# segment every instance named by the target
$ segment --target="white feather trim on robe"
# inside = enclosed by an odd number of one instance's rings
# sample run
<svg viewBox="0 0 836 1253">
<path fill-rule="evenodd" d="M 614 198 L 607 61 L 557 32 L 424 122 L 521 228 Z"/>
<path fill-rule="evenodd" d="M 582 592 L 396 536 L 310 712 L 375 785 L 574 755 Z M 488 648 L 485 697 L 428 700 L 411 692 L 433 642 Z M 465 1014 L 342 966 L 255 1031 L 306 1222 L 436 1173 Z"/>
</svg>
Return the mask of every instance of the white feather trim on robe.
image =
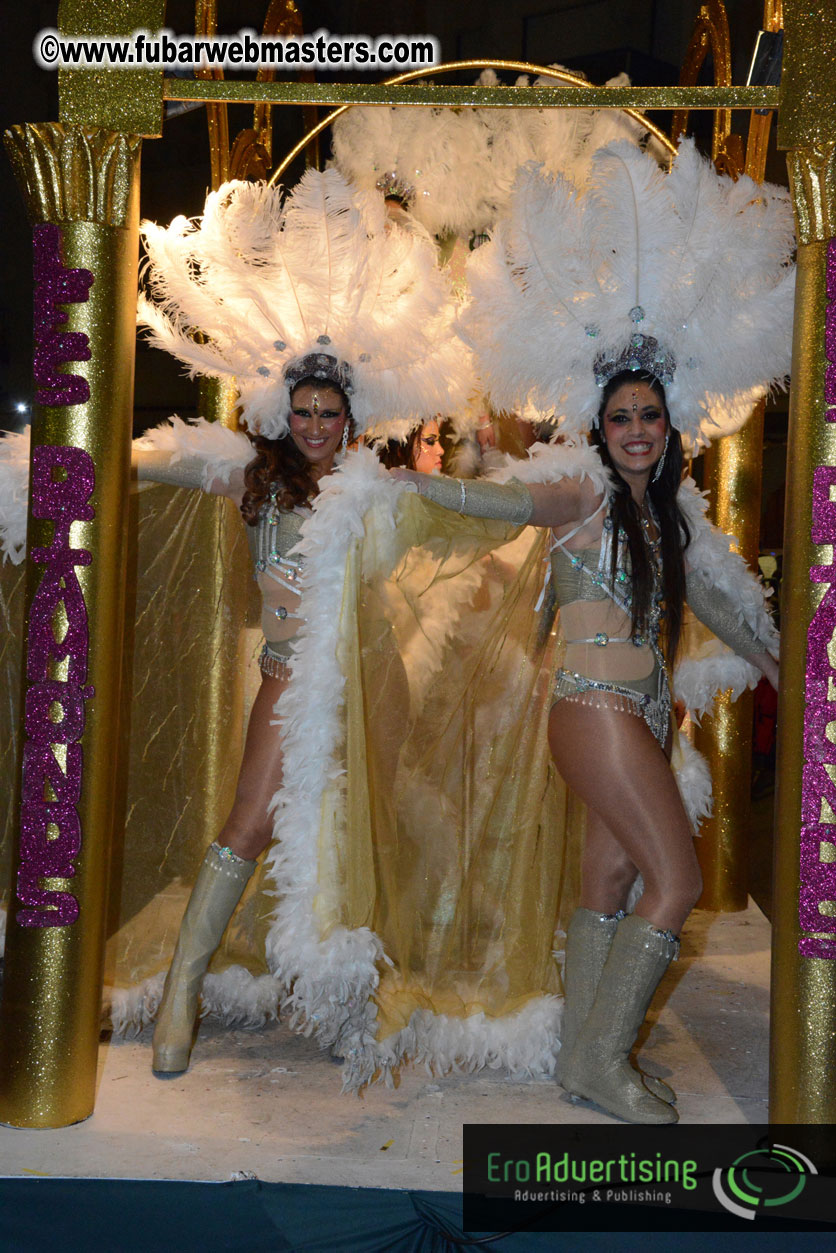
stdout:
<svg viewBox="0 0 836 1253">
<path fill-rule="evenodd" d="M 18 433 L 3 433 L 0 439 L 0 547 L 4 559 L 16 565 L 24 561 L 26 544 L 28 488 L 29 482 L 30 428 Z"/>
<path fill-rule="evenodd" d="M 282 988 L 271 975 L 255 976 L 241 966 L 233 966 L 219 974 L 206 974 L 201 989 L 200 1016 L 215 1016 L 226 1024 L 248 1029 L 256 1029 L 277 1018 Z M 156 1019 L 166 977 L 164 971 L 129 989 L 104 989 L 104 1017 L 117 1035 L 135 1034 Z"/>
<path fill-rule="evenodd" d="M 687 564 L 706 584 L 722 592 L 738 605 L 739 620 L 751 629 L 764 644 L 764 649 L 777 658 L 779 642 L 778 632 L 767 608 L 767 594 L 758 577 L 754 575 L 742 557 L 732 549 L 733 539 L 712 525 L 706 517 L 708 503 L 705 495 L 698 490 L 693 480 L 689 478 L 683 482 L 678 494 L 678 503 L 685 517 L 691 532 L 691 539 L 685 554 Z"/>
<path fill-rule="evenodd" d="M 231 430 L 217 422 L 209 422 L 200 416 L 193 422 L 186 422 L 175 415 L 159 426 L 150 429 L 132 443 L 136 452 L 153 451 L 170 454 L 170 463 L 175 465 L 188 461 L 200 477 L 195 484 L 205 491 L 209 491 L 228 484 L 233 473 L 244 468 L 253 458 L 256 451 L 244 432 Z"/>
</svg>

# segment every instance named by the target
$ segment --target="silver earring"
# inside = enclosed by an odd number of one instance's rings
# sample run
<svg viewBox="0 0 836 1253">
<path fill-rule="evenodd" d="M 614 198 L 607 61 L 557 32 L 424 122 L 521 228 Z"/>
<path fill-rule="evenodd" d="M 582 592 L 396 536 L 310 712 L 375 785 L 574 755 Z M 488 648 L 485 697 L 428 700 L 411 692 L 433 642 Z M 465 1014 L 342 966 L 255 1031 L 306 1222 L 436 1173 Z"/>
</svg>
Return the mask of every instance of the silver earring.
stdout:
<svg viewBox="0 0 836 1253">
<path fill-rule="evenodd" d="M 668 429 L 662 454 L 655 468 L 651 481 L 655 483 L 660 477 L 664 467 L 664 463 L 670 437 L 670 432 Z"/>
<path fill-rule="evenodd" d="M 343 428 L 341 446 L 342 453 L 345 454 L 347 448 L 349 437 L 349 422 L 346 418 Z"/>
</svg>

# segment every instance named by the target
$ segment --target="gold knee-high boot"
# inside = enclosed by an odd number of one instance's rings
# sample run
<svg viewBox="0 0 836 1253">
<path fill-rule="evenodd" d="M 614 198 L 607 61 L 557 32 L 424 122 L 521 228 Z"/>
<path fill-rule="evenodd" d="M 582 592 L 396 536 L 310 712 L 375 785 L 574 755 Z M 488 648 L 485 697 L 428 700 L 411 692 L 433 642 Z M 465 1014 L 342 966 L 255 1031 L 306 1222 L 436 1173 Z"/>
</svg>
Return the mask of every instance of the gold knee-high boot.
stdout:
<svg viewBox="0 0 836 1253">
<path fill-rule="evenodd" d="M 161 1077 L 179 1074 L 187 1069 L 192 1046 L 201 984 L 210 960 L 221 940 L 232 915 L 256 866 L 256 862 L 243 859 L 213 843 L 209 848 L 200 869 L 183 918 L 173 958 L 166 980 L 153 1038 L 153 1072 Z"/>
<path fill-rule="evenodd" d="M 627 916 L 621 911 L 616 914 L 608 914 L 579 907 L 572 916 L 567 931 L 564 972 L 565 997 L 561 1033 L 561 1047 L 557 1058 L 555 1075 L 558 1082 L 562 1083 L 577 1036 L 592 1007 L 600 979 L 620 920 Z M 668 1102 L 674 1102 L 677 1096 L 670 1087 L 661 1080 L 640 1072 L 645 1085 L 652 1094 Z"/>
<path fill-rule="evenodd" d="M 574 1047 L 564 1069 L 561 1082 L 569 1093 L 592 1100 L 608 1112 L 627 1121 L 652 1124 L 676 1122 L 678 1117 L 673 1107 L 650 1093 L 629 1061 L 629 1055 L 654 993 L 665 971 L 678 952 L 679 941 L 666 932 L 662 932 L 634 913 L 619 922 L 602 972 L 593 1004 L 585 1021 L 578 1031 Z"/>
</svg>

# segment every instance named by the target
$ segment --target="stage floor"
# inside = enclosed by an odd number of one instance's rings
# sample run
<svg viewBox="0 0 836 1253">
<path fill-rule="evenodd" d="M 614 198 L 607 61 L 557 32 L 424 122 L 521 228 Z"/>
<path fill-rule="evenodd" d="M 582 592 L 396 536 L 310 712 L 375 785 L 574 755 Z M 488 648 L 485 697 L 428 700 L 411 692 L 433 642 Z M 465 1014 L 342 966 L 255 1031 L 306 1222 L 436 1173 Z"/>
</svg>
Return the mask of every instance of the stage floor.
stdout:
<svg viewBox="0 0 836 1253">
<path fill-rule="evenodd" d="M 150 1028 L 135 1040 L 102 1042 L 96 1111 L 88 1121 L 65 1129 L 32 1131 L 0 1127 L 0 1174 L 7 1176 L 94 1177 L 222 1181 L 247 1173 L 266 1181 L 451 1191 L 461 1185 L 462 1123 L 607 1123 L 612 1121 L 589 1105 L 573 1105 L 553 1082 L 513 1082 L 492 1071 L 435 1079 L 416 1069 L 404 1070 L 397 1088 L 372 1087 L 361 1097 L 340 1094 L 340 1067 L 309 1041 L 276 1024 L 255 1033 L 202 1024 L 190 1071 L 175 1080 L 158 1081 L 150 1073 Z M 767 1082 L 770 924 L 752 902 L 746 912 L 723 916 L 697 910 L 688 923 L 681 958 L 667 974 L 639 1050 L 647 1069 L 675 1084 L 682 1123 L 754 1123 L 767 1121 Z"/>
</svg>

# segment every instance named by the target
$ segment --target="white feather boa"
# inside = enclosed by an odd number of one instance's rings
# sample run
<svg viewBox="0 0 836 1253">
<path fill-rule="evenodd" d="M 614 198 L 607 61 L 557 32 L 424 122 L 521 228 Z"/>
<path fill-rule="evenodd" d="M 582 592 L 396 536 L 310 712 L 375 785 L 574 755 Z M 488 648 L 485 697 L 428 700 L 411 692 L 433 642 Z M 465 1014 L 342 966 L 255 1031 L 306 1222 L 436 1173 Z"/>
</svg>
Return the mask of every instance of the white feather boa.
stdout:
<svg viewBox="0 0 836 1253">
<path fill-rule="evenodd" d="M 3 433 L 0 437 L 0 549 L 4 560 L 9 560 L 13 564 L 19 564 L 24 560 L 26 544 L 30 445 L 29 427 L 19 433 Z"/>
<path fill-rule="evenodd" d="M 688 566 L 709 585 L 737 602 L 740 622 L 749 627 L 764 644 L 765 650 L 777 658 L 779 642 L 778 633 L 766 606 L 767 597 L 761 582 L 751 571 L 742 557 L 732 550 L 733 539 L 712 525 L 706 517 L 708 505 L 706 495 L 698 490 L 693 480 L 689 478 L 683 482 L 678 494 L 678 503 L 685 517 L 691 532 L 691 539 L 685 554 Z"/>
<path fill-rule="evenodd" d="M 276 708 L 283 727 L 284 786 L 273 799 L 275 840 L 265 862 L 278 890 L 277 909 L 266 941 L 270 970 L 291 990 L 285 1003 L 293 1023 L 346 1058 L 345 1086 L 355 1087 L 369 1080 L 380 1065 L 374 1031 L 374 1007 L 370 999 L 378 982 L 377 963 L 384 958 L 382 943 L 369 928 L 334 927 L 324 939 L 318 933 L 315 908 L 320 823 L 342 804 L 338 756 L 344 681 L 338 657 L 340 614 L 349 549 L 364 535 L 368 513 L 377 516 L 381 545 L 375 556 L 381 568 L 392 568 L 398 556 L 394 516 L 404 485 L 394 482 L 371 451 L 361 450 L 347 459 L 317 498 L 310 518 L 303 525 L 298 550 L 304 557 L 301 612 L 305 620 L 299 634 L 293 664 L 293 679 Z"/>
<path fill-rule="evenodd" d="M 217 490 L 219 485 L 227 485 L 233 472 L 244 468 L 255 455 L 254 446 L 243 432 L 230 430 L 218 422 L 209 422 L 200 416 L 193 422 L 186 422 L 175 415 L 162 424 L 145 432 L 143 436 L 133 441 L 134 454 L 151 451 L 169 454 L 171 464 L 188 467 L 193 485 L 206 491 Z"/>
<path fill-rule="evenodd" d="M 188 423 L 174 415 L 165 423 L 148 431 L 131 444 L 137 461 L 145 451 L 166 454 L 171 465 L 182 467 L 182 485 L 211 490 L 227 484 L 233 472 L 244 468 L 254 455 L 253 446 L 245 435 L 200 418 Z M 22 432 L 0 435 L 0 548 L 3 558 L 19 565 L 25 558 L 30 456 L 30 427 Z"/>
</svg>

